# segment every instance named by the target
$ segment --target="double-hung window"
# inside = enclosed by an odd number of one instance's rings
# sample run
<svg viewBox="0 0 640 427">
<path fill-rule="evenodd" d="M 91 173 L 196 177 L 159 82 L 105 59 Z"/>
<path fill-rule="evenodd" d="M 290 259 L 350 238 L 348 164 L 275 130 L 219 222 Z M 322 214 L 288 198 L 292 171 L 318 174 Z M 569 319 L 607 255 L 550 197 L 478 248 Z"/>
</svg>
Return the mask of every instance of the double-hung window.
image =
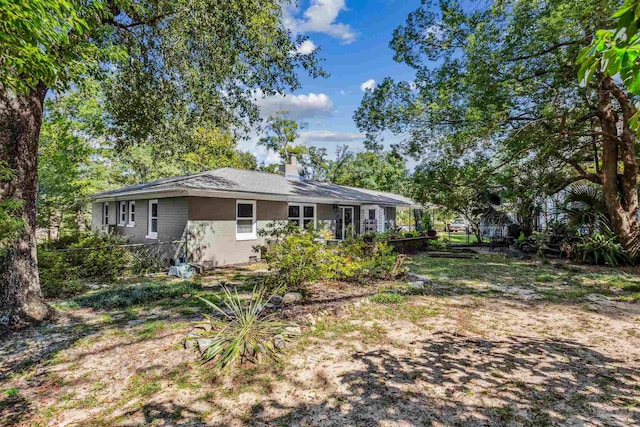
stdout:
<svg viewBox="0 0 640 427">
<path fill-rule="evenodd" d="M 158 239 L 158 200 L 149 200 L 148 213 L 148 233 L 146 237 L 152 239 Z"/>
<path fill-rule="evenodd" d="M 125 226 L 127 217 L 127 202 L 123 201 L 122 201 L 120 202 L 119 203 L 119 220 L 118 225 L 121 226 Z"/>
<path fill-rule="evenodd" d="M 311 224 L 314 228 L 316 225 L 316 205 L 312 204 L 289 204 L 288 211 L 288 219 L 290 223 L 307 228 Z"/>
<path fill-rule="evenodd" d="M 127 226 L 130 227 L 134 227 L 135 225 L 135 201 L 130 201 L 129 203 L 128 216 L 128 221 Z"/>
<path fill-rule="evenodd" d="M 256 226 L 256 201 L 250 201 L 238 200 L 236 203 L 236 240 L 253 240 L 257 239 Z"/>
</svg>

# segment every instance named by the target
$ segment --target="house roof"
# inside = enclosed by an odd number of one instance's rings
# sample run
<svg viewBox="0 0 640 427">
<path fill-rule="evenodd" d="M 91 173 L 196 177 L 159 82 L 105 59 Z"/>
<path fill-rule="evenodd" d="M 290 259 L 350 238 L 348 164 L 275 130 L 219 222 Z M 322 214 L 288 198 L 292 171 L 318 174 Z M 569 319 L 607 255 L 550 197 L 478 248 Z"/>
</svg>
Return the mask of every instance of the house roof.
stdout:
<svg viewBox="0 0 640 427">
<path fill-rule="evenodd" d="M 339 185 L 320 181 L 291 179 L 277 174 L 232 168 L 223 168 L 196 174 L 162 179 L 147 183 L 134 185 L 91 195 L 91 199 L 98 201 L 120 200 L 134 196 L 143 198 L 162 197 L 197 196 L 222 197 L 243 197 L 257 199 L 321 203 L 345 203 L 391 205 L 396 206 L 413 206 L 417 204 L 411 199 L 397 194 Z"/>
</svg>

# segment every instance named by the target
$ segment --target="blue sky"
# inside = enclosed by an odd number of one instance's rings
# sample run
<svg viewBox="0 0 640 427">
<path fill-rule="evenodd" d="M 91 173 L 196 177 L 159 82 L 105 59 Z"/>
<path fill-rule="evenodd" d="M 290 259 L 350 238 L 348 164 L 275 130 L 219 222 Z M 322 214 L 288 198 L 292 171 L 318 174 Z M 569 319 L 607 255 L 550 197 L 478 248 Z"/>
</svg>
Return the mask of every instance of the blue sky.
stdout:
<svg viewBox="0 0 640 427">
<path fill-rule="evenodd" d="M 332 75 L 328 78 L 313 79 L 301 74 L 302 88 L 294 93 L 259 100 L 263 118 L 277 110 L 289 110 L 292 118 L 307 123 L 307 128 L 302 131 L 300 142 L 310 145 L 326 147 L 332 156 L 338 145 L 347 144 L 355 151 L 362 151 L 364 138 L 359 132 L 352 118 L 361 101 L 363 93 L 361 86 L 367 82 L 369 86 L 389 76 L 397 80 L 411 80 L 414 74 L 407 66 L 393 61 L 393 53 L 389 46 L 393 30 L 399 25 L 404 23 L 408 14 L 420 6 L 420 0 L 301 0 L 297 8 L 292 6 L 285 9 L 286 24 L 294 33 L 308 36 L 310 40 L 302 49 L 320 48 L 319 56 L 325 59 L 322 63 L 323 68 Z M 241 142 L 240 147 L 257 155 L 259 161 L 276 162 L 276 156 L 255 145 L 257 136 L 249 141 Z"/>
</svg>

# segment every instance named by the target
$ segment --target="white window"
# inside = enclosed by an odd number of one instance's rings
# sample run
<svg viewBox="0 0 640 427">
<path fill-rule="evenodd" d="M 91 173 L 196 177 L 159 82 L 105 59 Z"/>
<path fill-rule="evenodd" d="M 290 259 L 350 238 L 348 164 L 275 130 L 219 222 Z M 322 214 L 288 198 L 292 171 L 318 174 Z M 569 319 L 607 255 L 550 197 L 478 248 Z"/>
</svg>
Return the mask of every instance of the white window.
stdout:
<svg viewBox="0 0 640 427">
<path fill-rule="evenodd" d="M 236 240 L 254 240 L 257 238 L 256 229 L 256 202 L 252 201 L 238 200 L 236 203 Z"/>
<path fill-rule="evenodd" d="M 109 205 L 108 203 L 104 203 L 103 206 L 103 227 L 105 231 L 108 231 L 109 219 Z"/>
<path fill-rule="evenodd" d="M 288 219 L 290 223 L 307 228 L 310 223 L 316 228 L 316 204 L 289 204 L 288 211 Z"/>
<path fill-rule="evenodd" d="M 146 237 L 152 239 L 158 239 L 158 200 L 149 200 L 148 213 L 148 233 Z"/>
<path fill-rule="evenodd" d="M 129 203 L 128 216 L 128 222 L 127 226 L 130 227 L 134 227 L 135 225 L 135 201 L 130 201 Z"/>
<path fill-rule="evenodd" d="M 127 202 L 123 201 L 122 200 L 119 204 L 119 221 L 118 225 L 123 227 L 126 223 L 127 215 Z"/>
</svg>

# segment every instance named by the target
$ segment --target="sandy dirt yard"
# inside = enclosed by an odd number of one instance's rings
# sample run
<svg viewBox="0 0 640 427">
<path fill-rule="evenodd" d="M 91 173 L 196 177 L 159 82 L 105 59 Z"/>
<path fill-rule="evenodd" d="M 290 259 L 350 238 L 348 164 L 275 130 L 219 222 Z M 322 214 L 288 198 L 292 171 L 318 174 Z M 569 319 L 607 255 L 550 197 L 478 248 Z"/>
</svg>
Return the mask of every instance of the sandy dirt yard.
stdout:
<svg viewBox="0 0 640 427">
<path fill-rule="evenodd" d="M 625 426 L 640 425 L 640 278 L 635 270 L 588 268 L 511 260 L 497 255 L 468 260 L 434 259 L 419 255 L 409 260 L 412 272 L 429 277 L 424 290 L 409 291 L 404 281 L 367 284 L 318 283 L 306 289 L 304 301 L 285 308 L 282 316 L 301 326 L 302 332 L 278 361 L 236 368 L 224 375 L 199 362 L 194 350 L 184 348 L 183 340 L 203 310 L 192 296 L 218 293 L 221 281 L 234 284 L 247 292 L 261 273 L 256 268 L 227 270 L 189 282 L 160 279 L 128 282 L 97 289 L 54 305 L 61 311 L 56 322 L 2 337 L 0 353 L 0 425 L 35 426 L 236 426 L 245 425 L 272 426 Z"/>
</svg>

